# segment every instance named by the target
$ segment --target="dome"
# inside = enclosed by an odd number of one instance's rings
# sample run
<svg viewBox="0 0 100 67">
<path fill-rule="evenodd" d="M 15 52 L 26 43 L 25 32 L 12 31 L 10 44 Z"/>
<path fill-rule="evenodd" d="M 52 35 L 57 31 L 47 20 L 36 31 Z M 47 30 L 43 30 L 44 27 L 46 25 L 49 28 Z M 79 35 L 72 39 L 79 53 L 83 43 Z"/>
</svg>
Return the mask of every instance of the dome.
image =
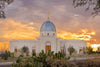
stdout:
<svg viewBox="0 0 100 67">
<path fill-rule="evenodd" d="M 46 21 L 46 22 L 42 24 L 40 31 L 40 32 L 47 31 L 51 31 L 56 32 L 56 30 L 55 26 L 52 22 L 48 21 Z"/>
</svg>

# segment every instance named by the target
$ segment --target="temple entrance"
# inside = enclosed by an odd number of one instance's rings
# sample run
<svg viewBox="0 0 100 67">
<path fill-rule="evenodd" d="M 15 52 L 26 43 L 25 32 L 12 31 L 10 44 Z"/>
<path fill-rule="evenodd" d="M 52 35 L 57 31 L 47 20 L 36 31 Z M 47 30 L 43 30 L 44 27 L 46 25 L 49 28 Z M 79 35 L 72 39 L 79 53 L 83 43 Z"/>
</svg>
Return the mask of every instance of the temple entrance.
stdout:
<svg viewBox="0 0 100 67">
<path fill-rule="evenodd" d="M 34 48 L 32 51 L 32 56 L 36 56 L 36 50 Z"/>
<path fill-rule="evenodd" d="M 51 44 L 48 40 L 48 42 L 46 42 L 45 51 L 45 53 L 48 53 L 49 50 L 51 54 Z"/>
<path fill-rule="evenodd" d="M 51 45 L 46 45 L 45 51 L 46 50 L 45 52 L 48 53 L 49 50 L 51 53 Z"/>
<path fill-rule="evenodd" d="M 16 47 L 14 51 L 17 52 L 17 48 Z"/>
</svg>

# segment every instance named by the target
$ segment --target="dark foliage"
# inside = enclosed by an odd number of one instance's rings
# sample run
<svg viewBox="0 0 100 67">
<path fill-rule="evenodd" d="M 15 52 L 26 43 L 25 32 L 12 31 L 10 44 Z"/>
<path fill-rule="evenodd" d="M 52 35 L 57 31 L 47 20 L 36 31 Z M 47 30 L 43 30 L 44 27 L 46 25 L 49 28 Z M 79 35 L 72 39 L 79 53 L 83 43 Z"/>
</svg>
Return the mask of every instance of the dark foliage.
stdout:
<svg viewBox="0 0 100 67">
<path fill-rule="evenodd" d="M 87 47 L 87 52 L 88 54 L 92 54 L 93 52 L 93 48 L 91 47 Z"/>
<path fill-rule="evenodd" d="M 100 0 L 73 0 L 73 3 L 74 7 L 84 6 L 88 6 L 86 8 L 86 10 L 92 9 L 92 13 L 94 16 L 99 14 L 100 12 Z"/>
<path fill-rule="evenodd" d="M 70 46 L 68 49 L 69 54 L 72 55 L 73 52 L 74 54 L 75 50 L 73 47 L 74 46 Z"/>
<path fill-rule="evenodd" d="M 9 51 L 5 51 L 5 53 L 2 53 L 0 56 L 2 59 L 7 60 L 9 56 L 10 57 L 11 57 L 11 53 Z"/>
</svg>

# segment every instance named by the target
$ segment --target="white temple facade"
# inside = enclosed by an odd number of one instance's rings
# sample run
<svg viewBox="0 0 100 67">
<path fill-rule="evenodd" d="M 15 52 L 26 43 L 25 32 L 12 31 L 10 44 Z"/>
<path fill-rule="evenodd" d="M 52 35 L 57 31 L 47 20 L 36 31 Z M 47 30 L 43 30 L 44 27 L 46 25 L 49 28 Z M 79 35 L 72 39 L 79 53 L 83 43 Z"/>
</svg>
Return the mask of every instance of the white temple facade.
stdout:
<svg viewBox="0 0 100 67">
<path fill-rule="evenodd" d="M 20 49 L 25 46 L 27 46 L 29 48 L 29 52 L 31 55 L 33 50 L 37 53 L 35 54 L 39 54 L 43 49 L 46 54 L 48 50 L 53 51 L 55 52 L 53 53 L 56 53 L 60 51 L 64 51 L 66 54 L 69 54 L 68 49 L 71 45 L 74 49 L 75 47 L 75 49 L 78 55 L 81 51 L 82 53 L 82 49 L 85 48 L 86 48 L 87 42 L 82 40 L 63 40 L 57 37 L 56 33 L 56 29 L 54 24 L 49 20 L 45 22 L 44 22 L 41 27 L 40 32 L 40 36 L 38 37 L 34 40 L 11 40 L 10 43 L 10 52 L 14 52 L 16 48 L 17 49 Z"/>
</svg>

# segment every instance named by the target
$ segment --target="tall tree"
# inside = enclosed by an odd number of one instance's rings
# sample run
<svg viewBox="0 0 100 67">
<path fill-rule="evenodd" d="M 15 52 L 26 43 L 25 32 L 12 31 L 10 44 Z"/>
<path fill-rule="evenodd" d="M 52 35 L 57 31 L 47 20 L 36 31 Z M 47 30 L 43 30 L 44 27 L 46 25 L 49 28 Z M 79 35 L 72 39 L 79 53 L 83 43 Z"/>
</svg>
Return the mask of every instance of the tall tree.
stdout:
<svg viewBox="0 0 100 67">
<path fill-rule="evenodd" d="M 8 4 L 8 5 L 12 3 L 14 0 L 0 0 L 0 18 L 6 18 L 4 10 L 5 9 L 5 5 Z"/>
<path fill-rule="evenodd" d="M 94 15 L 94 16 L 99 14 L 100 12 L 100 0 L 73 0 L 73 3 L 74 7 L 86 6 L 86 10 L 92 9 L 92 15 Z"/>
</svg>

